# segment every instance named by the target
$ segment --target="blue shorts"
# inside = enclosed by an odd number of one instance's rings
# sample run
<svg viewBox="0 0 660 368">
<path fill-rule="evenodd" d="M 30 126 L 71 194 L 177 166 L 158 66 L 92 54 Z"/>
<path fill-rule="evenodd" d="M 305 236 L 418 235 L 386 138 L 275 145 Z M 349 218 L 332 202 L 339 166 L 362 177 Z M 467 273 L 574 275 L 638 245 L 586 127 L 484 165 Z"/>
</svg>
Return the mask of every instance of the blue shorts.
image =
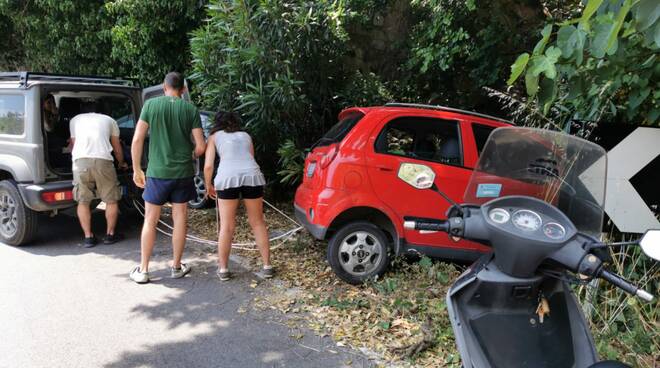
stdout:
<svg viewBox="0 0 660 368">
<path fill-rule="evenodd" d="M 147 177 L 143 196 L 144 201 L 156 205 L 163 205 L 168 202 L 173 203 L 185 203 L 196 198 L 196 192 L 194 182 L 192 177 L 179 179 L 162 179 Z"/>
</svg>

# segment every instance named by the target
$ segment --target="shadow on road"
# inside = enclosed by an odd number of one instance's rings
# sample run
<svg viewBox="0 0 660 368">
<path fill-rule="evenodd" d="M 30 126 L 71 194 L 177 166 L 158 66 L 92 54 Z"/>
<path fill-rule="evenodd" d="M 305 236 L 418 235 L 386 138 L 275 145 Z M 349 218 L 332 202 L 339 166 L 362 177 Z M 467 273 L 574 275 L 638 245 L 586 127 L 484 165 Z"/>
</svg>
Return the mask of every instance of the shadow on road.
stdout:
<svg viewBox="0 0 660 368">
<path fill-rule="evenodd" d="M 92 229 L 99 241 L 98 245 L 92 248 L 83 248 L 83 241 L 84 237 L 74 210 L 68 210 L 54 217 L 40 216 L 38 232 L 34 240 L 28 244 L 15 249 L 36 255 L 52 257 L 78 255 L 90 253 L 109 256 L 114 258 L 139 261 L 139 238 L 143 220 L 139 213 L 133 211 L 119 216 L 116 232 L 125 237 L 120 242 L 112 245 L 104 245 L 101 240 L 106 230 L 104 211 L 96 210 L 92 212 Z M 170 239 L 159 239 L 154 250 L 155 255 L 165 253 L 169 250 L 163 248 L 164 240 Z M 130 244 L 133 246 L 126 248 L 124 244 Z"/>
<path fill-rule="evenodd" d="M 197 263 L 191 275 L 183 279 L 172 280 L 164 276 L 153 285 L 146 285 L 137 287 L 155 287 L 159 284 L 171 289 L 176 289 L 176 293 L 155 301 L 140 303 L 131 309 L 130 318 L 145 318 L 154 323 L 167 324 L 166 336 L 159 336 L 159 343 L 147 343 L 121 353 L 116 360 L 103 366 L 108 368 L 155 367 L 343 367 L 348 361 L 352 367 L 367 367 L 372 365 L 363 355 L 344 350 L 339 350 L 331 339 L 317 336 L 308 331 L 302 336 L 296 336 L 281 315 L 269 310 L 264 311 L 252 309 L 250 301 L 267 290 L 268 280 L 263 287 L 252 288 L 248 285 L 256 278 L 248 271 L 237 271 L 231 282 L 221 283 L 216 279 L 214 262 Z"/>
<path fill-rule="evenodd" d="M 248 270 L 232 265 L 235 277 L 230 282 L 220 283 L 215 275 L 215 259 L 189 243 L 183 258 L 191 261 L 194 270 L 183 279 L 171 279 L 166 264 L 171 258 L 170 238 L 159 236 L 154 252 L 153 283 L 145 285 L 136 285 L 127 278 L 131 265 L 139 261 L 139 233 L 143 219 L 137 214 L 120 216 L 118 231 L 126 235 L 126 239 L 115 245 L 101 245 L 88 249 L 83 248 L 81 231 L 76 216 L 66 215 L 41 219 L 39 235 L 31 245 L 15 248 L 18 252 L 8 253 L 30 262 L 38 262 L 40 274 L 53 276 L 35 279 L 36 284 L 26 291 L 33 300 L 46 300 L 66 312 L 75 305 L 75 317 L 63 313 L 44 319 L 37 309 L 25 321 L 31 330 L 48 328 L 51 335 L 65 337 L 55 341 L 47 359 L 57 359 L 77 354 L 69 351 L 73 345 L 79 356 L 70 366 L 143 367 L 339 367 L 350 361 L 352 367 L 372 366 L 370 361 L 360 354 L 336 346 L 330 338 L 317 336 L 305 328 L 295 326 L 296 334 L 291 330 L 286 317 L 274 311 L 252 309 L 251 300 L 269 291 L 269 281 L 254 287 L 255 276 Z M 97 211 L 93 213 L 93 227 L 97 236 L 104 234 L 105 224 L 103 212 Z M 48 322 L 53 318 L 64 320 L 75 319 L 69 330 L 61 330 Z M 42 366 L 44 361 L 32 361 L 32 366 Z M 105 351 L 96 358 L 91 351 Z M 56 260 L 42 257 L 63 257 Z M 41 257 L 23 257 L 27 254 Z M 86 327 L 75 327 L 82 323 Z"/>
</svg>

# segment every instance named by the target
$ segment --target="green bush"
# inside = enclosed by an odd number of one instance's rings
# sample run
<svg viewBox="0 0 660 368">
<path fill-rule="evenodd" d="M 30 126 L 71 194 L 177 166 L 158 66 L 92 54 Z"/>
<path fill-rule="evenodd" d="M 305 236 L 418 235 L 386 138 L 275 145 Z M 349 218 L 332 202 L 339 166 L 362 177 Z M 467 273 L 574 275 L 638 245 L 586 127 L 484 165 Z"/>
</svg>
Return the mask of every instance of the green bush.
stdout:
<svg viewBox="0 0 660 368">
<path fill-rule="evenodd" d="M 111 30 L 111 41 L 112 45 L 111 58 L 121 65 L 124 75 L 136 78 L 147 84 L 161 83 L 164 75 L 168 72 L 174 70 L 185 72 L 189 69 L 190 51 L 188 34 L 200 25 L 204 12 L 204 1 L 192 0 L 115 0 L 106 2 L 105 9 L 113 19 L 113 24 Z"/>
<path fill-rule="evenodd" d="M 277 173 L 280 177 L 280 183 L 295 186 L 301 182 L 304 166 L 304 159 L 305 157 L 304 152 L 297 148 L 292 139 L 287 139 L 280 147 L 277 152 L 278 156 L 280 157 L 279 164 L 280 169 Z"/>
<path fill-rule="evenodd" d="M 4 15 L 13 32 L 15 50 L 1 50 L 18 56 L 18 60 L 14 59 L 12 64 L 2 67 L 23 67 L 37 71 L 77 74 L 113 74 L 118 71 L 109 55 L 112 49 L 110 31 L 113 22 L 103 7 L 104 0 L 75 1 L 71 0 L 39 0 L 30 2 L 14 1 L 0 1 L 0 13 Z"/>
<path fill-rule="evenodd" d="M 204 12 L 204 1 L 194 0 L 93 0 L 84 1 L 64 0 L 52 0 L 18 1 L 0 0 L 0 31 L 5 35 L 0 42 L 0 69 L 5 70 L 23 69 L 44 72 L 74 74 L 127 76 L 137 78 L 144 84 L 160 82 L 166 72 L 173 70 L 186 71 L 189 65 L 190 55 L 188 44 L 188 33 L 199 26 Z"/>
<path fill-rule="evenodd" d="M 259 160 L 268 175 L 275 177 L 277 161 L 277 150 L 286 138 L 291 138 L 298 145 L 309 143 L 337 118 L 338 105 L 334 98 L 344 78 L 340 57 L 345 34 L 340 24 L 344 10 L 340 2 L 327 1 L 273 0 L 225 1 L 215 0 L 208 7 L 208 21 L 193 33 L 191 44 L 194 59 L 192 79 L 196 82 L 203 106 L 219 110 L 238 110 L 243 116 L 248 130 L 254 137 Z"/>
<path fill-rule="evenodd" d="M 655 0 L 614 0 L 610 1 L 589 0 L 579 16 L 565 21 L 548 23 L 541 33 L 542 38 L 530 53 L 522 53 L 511 67 L 511 73 L 508 83 L 513 84 L 520 78 L 526 92 L 528 109 L 520 110 L 527 115 L 536 115 L 537 120 L 548 122 L 555 128 L 568 130 L 572 121 L 586 121 L 596 123 L 607 120 L 623 121 L 646 124 L 657 124 L 660 116 L 658 101 L 660 94 L 660 69 L 657 61 L 660 48 L 660 3 Z"/>
</svg>

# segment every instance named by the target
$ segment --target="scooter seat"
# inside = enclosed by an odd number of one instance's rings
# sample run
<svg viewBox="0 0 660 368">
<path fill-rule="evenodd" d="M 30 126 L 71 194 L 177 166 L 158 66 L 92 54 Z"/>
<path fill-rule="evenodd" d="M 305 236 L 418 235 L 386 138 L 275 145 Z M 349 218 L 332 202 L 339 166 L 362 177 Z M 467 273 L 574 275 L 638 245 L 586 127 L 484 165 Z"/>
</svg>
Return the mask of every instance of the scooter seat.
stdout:
<svg viewBox="0 0 660 368">
<path fill-rule="evenodd" d="M 602 361 L 594 364 L 588 367 L 589 368 L 632 368 L 628 365 L 620 362 L 614 361 L 608 360 L 610 361 Z"/>
</svg>

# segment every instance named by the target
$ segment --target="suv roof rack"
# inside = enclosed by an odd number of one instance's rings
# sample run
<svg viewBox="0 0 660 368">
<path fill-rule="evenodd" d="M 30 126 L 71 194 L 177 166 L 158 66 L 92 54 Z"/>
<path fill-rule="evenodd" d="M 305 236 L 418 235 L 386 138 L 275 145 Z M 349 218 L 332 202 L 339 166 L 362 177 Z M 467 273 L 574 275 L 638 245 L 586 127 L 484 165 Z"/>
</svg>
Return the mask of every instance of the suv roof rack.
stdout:
<svg viewBox="0 0 660 368">
<path fill-rule="evenodd" d="M 439 105 L 430 105 L 410 103 L 403 103 L 392 102 L 384 104 L 387 107 L 402 107 L 424 109 L 429 109 L 460 113 L 477 117 L 485 118 L 490 119 L 509 124 L 514 125 L 513 123 L 507 120 L 500 118 L 495 117 L 488 115 L 465 110 L 458 109 Z"/>
<path fill-rule="evenodd" d="M 26 88 L 28 85 L 29 81 L 42 81 L 65 82 L 76 82 L 119 85 L 126 86 L 139 87 L 140 85 L 136 79 L 128 78 L 119 78 L 108 76 L 92 76 L 78 75 L 56 74 L 23 71 L 21 72 L 0 72 L 0 81 L 19 81 L 20 86 Z"/>
</svg>

